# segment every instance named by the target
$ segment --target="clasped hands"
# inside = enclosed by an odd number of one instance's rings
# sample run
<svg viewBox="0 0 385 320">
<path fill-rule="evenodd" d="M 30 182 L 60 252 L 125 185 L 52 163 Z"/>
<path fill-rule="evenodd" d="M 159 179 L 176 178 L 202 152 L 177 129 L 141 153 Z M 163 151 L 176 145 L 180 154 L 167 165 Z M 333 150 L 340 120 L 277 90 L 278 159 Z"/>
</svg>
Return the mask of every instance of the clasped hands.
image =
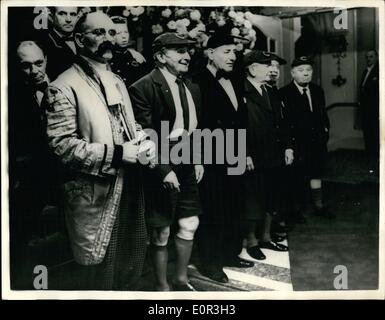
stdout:
<svg viewBox="0 0 385 320">
<path fill-rule="evenodd" d="M 143 131 L 139 131 L 136 138 L 123 144 L 123 154 L 122 158 L 123 162 L 130 164 L 135 163 L 139 161 L 140 163 L 145 165 L 148 164 L 152 167 L 154 166 L 153 160 L 155 159 L 156 153 L 156 146 L 154 142 L 146 139 L 147 135 Z"/>
</svg>

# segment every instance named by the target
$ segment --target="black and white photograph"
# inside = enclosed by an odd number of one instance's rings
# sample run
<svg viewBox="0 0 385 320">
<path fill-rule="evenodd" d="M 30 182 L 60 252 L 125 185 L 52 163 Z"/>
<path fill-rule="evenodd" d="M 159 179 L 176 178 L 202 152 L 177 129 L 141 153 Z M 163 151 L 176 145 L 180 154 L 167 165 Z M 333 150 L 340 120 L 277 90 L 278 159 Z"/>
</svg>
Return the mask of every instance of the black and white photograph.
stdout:
<svg viewBox="0 0 385 320">
<path fill-rule="evenodd" d="M 74 291 L 79 299 L 345 299 L 384 299 L 384 220 L 380 207 L 380 181 L 383 174 L 380 127 L 383 123 L 384 85 L 384 3 L 380 1 L 228 1 L 222 0 L 170 1 L 7 1 L 1 1 L 2 298 L 7 300 L 32 299 L 74 299 Z M 153 314 L 163 313 L 156 305 Z"/>
</svg>

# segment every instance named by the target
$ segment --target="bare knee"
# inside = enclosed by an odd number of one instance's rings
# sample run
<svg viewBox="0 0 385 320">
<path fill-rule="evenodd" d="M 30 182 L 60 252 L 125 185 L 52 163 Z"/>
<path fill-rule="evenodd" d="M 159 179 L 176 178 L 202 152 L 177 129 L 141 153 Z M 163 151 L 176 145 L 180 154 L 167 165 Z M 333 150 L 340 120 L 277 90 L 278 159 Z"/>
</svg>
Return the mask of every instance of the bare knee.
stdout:
<svg viewBox="0 0 385 320">
<path fill-rule="evenodd" d="M 177 236 L 182 239 L 187 240 L 193 240 L 194 238 L 195 233 L 199 225 L 199 219 L 196 215 L 191 217 L 179 219 L 178 224 L 179 222 L 179 230 Z"/>
<path fill-rule="evenodd" d="M 152 243 L 157 246 L 165 246 L 167 245 L 170 233 L 170 228 L 171 227 L 168 226 L 164 227 L 154 228 L 152 232 Z"/>
</svg>

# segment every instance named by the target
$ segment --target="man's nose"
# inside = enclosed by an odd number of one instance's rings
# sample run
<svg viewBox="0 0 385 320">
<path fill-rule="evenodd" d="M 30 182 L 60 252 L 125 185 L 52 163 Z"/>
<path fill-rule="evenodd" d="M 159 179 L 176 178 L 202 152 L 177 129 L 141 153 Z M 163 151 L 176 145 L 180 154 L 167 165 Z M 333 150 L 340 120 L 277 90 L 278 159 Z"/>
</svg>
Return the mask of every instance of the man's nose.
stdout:
<svg viewBox="0 0 385 320">
<path fill-rule="evenodd" d="M 30 73 L 33 74 L 37 74 L 39 70 L 37 66 L 33 65 L 32 65 L 30 69 Z"/>
<path fill-rule="evenodd" d="M 70 22 L 72 21 L 72 17 L 70 15 L 66 15 L 65 21 L 69 23 Z"/>
</svg>

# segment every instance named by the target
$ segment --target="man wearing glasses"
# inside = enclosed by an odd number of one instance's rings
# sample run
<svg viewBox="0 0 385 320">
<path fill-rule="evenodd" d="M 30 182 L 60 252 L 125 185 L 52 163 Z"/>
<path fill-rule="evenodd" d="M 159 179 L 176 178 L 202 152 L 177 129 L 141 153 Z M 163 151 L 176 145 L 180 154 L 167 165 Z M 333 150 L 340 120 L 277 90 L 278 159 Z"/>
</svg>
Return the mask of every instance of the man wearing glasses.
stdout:
<svg viewBox="0 0 385 320">
<path fill-rule="evenodd" d="M 129 97 L 124 82 L 110 71 L 108 63 L 111 59 L 116 31 L 110 18 L 102 12 L 96 12 L 80 17 L 74 31 L 78 55 L 75 64 L 59 76 L 48 88 L 45 99 L 47 111 L 47 133 L 50 146 L 67 171 L 66 179 L 63 183 L 63 203 L 69 237 L 75 261 L 83 267 L 79 268 L 83 275 L 81 289 L 118 290 L 128 290 L 135 289 L 142 270 L 146 246 L 146 235 L 140 166 L 138 162 L 138 153 L 145 155 L 148 160 L 154 157 L 153 144 L 145 141 L 139 141 L 140 129 L 136 124 Z"/>
</svg>

